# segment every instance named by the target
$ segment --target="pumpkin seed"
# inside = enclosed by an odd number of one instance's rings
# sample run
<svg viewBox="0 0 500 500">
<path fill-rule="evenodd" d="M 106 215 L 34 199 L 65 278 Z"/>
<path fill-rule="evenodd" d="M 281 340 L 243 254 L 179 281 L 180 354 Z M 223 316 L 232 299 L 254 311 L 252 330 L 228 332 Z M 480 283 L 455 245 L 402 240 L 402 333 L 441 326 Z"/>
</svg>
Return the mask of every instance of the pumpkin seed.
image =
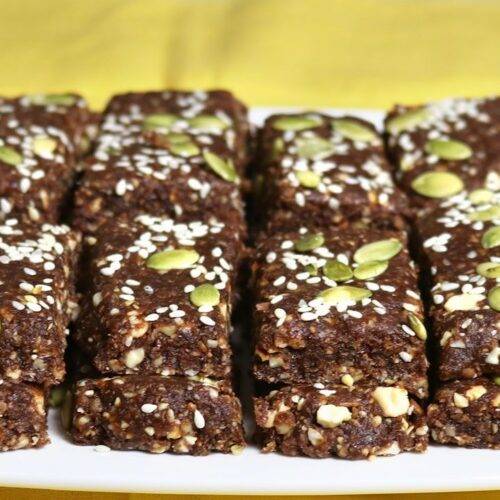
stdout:
<svg viewBox="0 0 500 500">
<path fill-rule="evenodd" d="M 309 129 L 317 126 L 322 122 L 317 118 L 315 118 L 302 115 L 290 115 L 284 116 L 278 118 L 273 121 L 272 125 L 276 130 L 285 131 L 299 131 Z"/>
<path fill-rule="evenodd" d="M 318 297 L 322 298 L 326 305 L 335 305 L 347 302 L 357 302 L 372 296 L 372 292 L 368 289 L 352 286 L 343 285 L 326 289 L 319 294 Z"/>
<path fill-rule="evenodd" d="M 228 124 L 218 117 L 214 115 L 200 115 L 187 120 L 189 125 L 189 126 L 195 129 L 207 132 L 220 132 L 227 128 Z"/>
<path fill-rule="evenodd" d="M 478 309 L 478 302 L 482 301 L 486 297 L 481 294 L 459 294 L 450 297 L 444 305 L 445 309 L 450 312 L 459 311 L 467 311 L 474 310 Z"/>
<path fill-rule="evenodd" d="M 271 160 L 274 160 L 278 158 L 280 154 L 284 151 L 285 147 L 285 144 L 282 138 L 276 138 L 273 143 L 271 155 Z"/>
<path fill-rule="evenodd" d="M 482 246 L 487 249 L 494 248 L 500 245 L 500 226 L 495 226 L 486 231 L 483 235 L 481 241 Z"/>
<path fill-rule="evenodd" d="M 446 198 L 454 195 L 461 191 L 464 187 L 463 181 L 456 175 L 450 172 L 442 171 L 435 172 L 427 172 L 419 175 L 412 181 L 411 186 L 415 192 L 423 196 L 434 198 Z"/>
<path fill-rule="evenodd" d="M 500 376 L 494 376 L 493 379 L 494 383 L 499 386 L 500 386 Z"/>
<path fill-rule="evenodd" d="M 422 340 L 426 340 L 427 338 L 427 332 L 425 326 L 421 320 L 415 315 L 411 313 L 409 313 L 408 317 L 409 327 L 415 332 L 416 336 Z"/>
<path fill-rule="evenodd" d="M 34 104 L 39 105 L 53 105 L 70 106 L 76 103 L 77 98 L 73 95 L 69 94 L 41 94 L 29 96 L 29 100 Z"/>
<path fill-rule="evenodd" d="M 489 202 L 493 196 L 493 192 L 487 189 L 477 189 L 472 191 L 469 195 L 469 199 L 473 204 L 478 205 L 480 204 Z"/>
<path fill-rule="evenodd" d="M 387 269 L 388 265 L 388 261 L 370 261 L 368 262 L 364 262 L 354 269 L 354 277 L 360 280 L 368 280 L 380 275 L 384 273 Z"/>
<path fill-rule="evenodd" d="M 216 306 L 220 301 L 220 293 L 218 289 L 214 286 L 210 284 L 202 284 L 204 285 L 197 286 L 194 290 L 190 292 L 190 299 L 193 304 L 198 307 L 203 306 Z"/>
<path fill-rule="evenodd" d="M 319 157 L 327 156 L 333 153 L 335 147 L 327 140 L 317 136 L 313 137 L 297 139 L 297 152 L 300 157 L 308 159 L 313 159 Z"/>
<path fill-rule="evenodd" d="M 65 430 L 69 430 L 71 426 L 72 419 L 73 405 L 73 396 L 71 390 L 67 390 L 65 394 L 64 400 L 60 412 L 60 417 L 62 426 Z"/>
<path fill-rule="evenodd" d="M 488 296 L 488 302 L 491 308 L 495 310 L 496 311 L 500 311 L 500 286 L 496 286 L 489 291 Z"/>
<path fill-rule="evenodd" d="M 57 141 L 47 136 L 38 136 L 33 139 L 33 152 L 38 156 L 45 159 L 49 159 L 53 157 L 53 154 L 57 146 Z"/>
<path fill-rule="evenodd" d="M 312 276 L 316 276 L 318 273 L 318 269 L 316 265 L 312 264 L 308 264 L 305 266 L 305 270 Z"/>
<path fill-rule="evenodd" d="M 481 210 L 474 212 L 469 216 L 470 220 L 475 221 L 489 221 L 497 219 L 500 219 L 500 205 L 494 205 L 487 209 Z"/>
<path fill-rule="evenodd" d="M 147 267 L 157 270 L 163 270 L 161 271 L 176 269 L 185 269 L 190 267 L 196 263 L 200 256 L 195 250 L 181 249 L 173 249 L 154 253 L 148 258 L 146 262 Z"/>
<path fill-rule="evenodd" d="M 348 280 L 353 277 L 353 272 L 349 266 L 337 260 L 329 259 L 323 267 L 323 274 L 329 279 L 336 281 L 344 281 Z"/>
<path fill-rule="evenodd" d="M 377 140 L 377 134 L 370 128 L 352 119 L 344 118 L 340 118 L 338 119 L 334 119 L 332 123 L 334 130 L 343 136 L 353 141 L 368 142 L 373 142 Z"/>
<path fill-rule="evenodd" d="M 486 263 L 481 263 L 476 266 L 476 270 L 478 274 L 487 278 L 500 278 L 500 263 L 490 262 L 484 262 Z"/>
<path fill-rule="evenodd" d="M 310 251 L 322 246 L 324 243 L 324 236 L 320 233 L 313 234 L 307 234 L 300 238 L 295 244 L 295 249 L 300 252 L 305 252 Z"/>
<path fill-rule="evenodd" d="M 455 140 L 432 139 L 427 142 L 425 146 L 425 151 L 429 154 L 434 155 L 441 159 L 448 160 L 464 160 L 470 158 L 473 152 L 469 145 L 461 141 Z"/>
<path fill-rule="evenodd" d="M 1 161 L 10 165 L 15 166 L 19 165 L 23 160 L 23 158 L 21 154 L 17 152 L 14 148 L 7 146 L 0 146 L 0 161 Z"/>
<path fill-rule="evenodd" d="M 374 261 L 385 261 L 389 260 L 398 254 L 403 247 L 402 243 L 398 240 L 394 238 L 388 238 L 390 239 L 381 240 L 366 244 L 359 248 L 354 255 L 354 260 L 359 264 Z"/>
<path fill-rule="evenodd" d="M 234 165 L 231 159 L 226 160 L 217 155 L 213 153 L 208 151 L 204 151 L 203 154 L 205 160 L 210 168 L 220 177 L 225 180 L 229 182 L 235 182 L 238 180 L 238 176 L 234 167 Z"/>
<path fill-rule="evenodd" d="M 389 120 L 386 125 L 387 130 L 392 134 L 398 134 L 404 131 L 416 128 L 430 117 L 430 112 L 424 107 L 420 107 L 422 108 L 412 109 Z"/>
<path fill-rule="evenodd" d="M 200 153 L 200 150 L 196 143 L 194 143 L 189 135 L 183 134 L 168 134 L 166 138 L 168 145 L 168 149 L 174 154 L 185 157 L 189 157 L 197 155 Z"/>
<path fill-rule="evenodd" d="M 297 179 L 302 186 L 308 188 L 313 189 L 317 188 L 321 181 L 321 176 L 310 170 L 300 171 L 296 172 Z"/>
<path fill-rule="evenodd" d="M 57 408 L 61 406 L 64 401 L 67 388 L 62 385 L 54 386 L 50 391 L 49 399 L 48 404 L 49 402 L 49 407 L 53 408 Z"/>
<path fill-rule="evenodd" d="M 146 116 L 143 122 L 143 128 L 146 130 L 167 129 L 171 127 L 175 122 L 179 120 L 177 116 L 173 114 L 152 114 L 147 116 Z"/>
</svg>

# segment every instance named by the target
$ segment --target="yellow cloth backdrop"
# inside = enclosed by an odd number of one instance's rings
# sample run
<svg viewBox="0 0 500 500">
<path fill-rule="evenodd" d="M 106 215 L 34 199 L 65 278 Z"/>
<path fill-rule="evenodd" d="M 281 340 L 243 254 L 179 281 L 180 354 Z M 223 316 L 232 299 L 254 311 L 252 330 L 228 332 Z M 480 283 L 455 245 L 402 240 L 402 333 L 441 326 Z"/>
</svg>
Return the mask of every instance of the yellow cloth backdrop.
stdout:
<svg viewBox="0 0 500 500">
<path fill-rule="evenodd" d="M 27 92 L 77 90 L 87 96 L 95 108 L 102 106 L 110 94 L 120 91 L 172 87 L 228 87 L 252 105 L 340 106 L 345 107 L 387 107 L 396 102 L 413 102 L 455 95 L 479 95 L 500 92 L 500 1 L 493 0 L 107 0 L 0 0 L 0 94 L 14 94 Z M 141 495 L 38 492 L 33 490 L 0 490 L 0 497 L 10 499 L 143 499 Z M 499 496 L 487 493 L 473 495 L 474 499 L 492 499 Z M 455 499 L 457 494 L 432 495 L 432 498 Z M 459 499 L 472 498 L 472 494 L 462 494 Z"/>
</svg>

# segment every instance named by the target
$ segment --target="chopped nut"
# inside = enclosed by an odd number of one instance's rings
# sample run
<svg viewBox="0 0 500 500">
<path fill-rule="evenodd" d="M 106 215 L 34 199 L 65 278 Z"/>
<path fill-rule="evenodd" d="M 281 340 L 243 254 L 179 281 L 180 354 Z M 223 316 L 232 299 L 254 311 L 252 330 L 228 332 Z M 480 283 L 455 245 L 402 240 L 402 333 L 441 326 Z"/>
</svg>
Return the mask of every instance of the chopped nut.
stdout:
<svg viewBox="0 0 500 500">
<path fill-rule="evenodd" d="M 341 406 L 336 406 L 332 404 L 327 404 L 319 407 L 316 414 L 316 419 L 318 423 L 322 426 L 326 428 L 333 428 L 337 426 L 346 421 L 350 420 L 352 415 L 350 411 L 347 407 Z"/>
<path fill-rule="evenodd" d="M 467 390 L 465 394 L 470 401 L 473 401 L 478 399 L 486 393 L 487 393 L 487 389 L 483 386 L 479 385 L 475 386 L 474 386 Z"/>
<path fill-rule="evenodd" d="M 407 413 L 410 407 L 410 402 L 408 396 L 408 392 L 404 389 L 397 387 L 377 387 L 373 392 L 373 396 L 376 402 L 379 404 L 383 411 L 384 416 L 389 417 L 395 417 L 403 415 Z"/>
<path fill-rule="evenodd" d="M 345 385 L 349 387 L 351 387 L 354 385 L 354 381 L 353 377 L 349 374 L 348 374 L 341 376 L 341 382 Z"/>
<path fill-rule="evenodd" d="M 308 428 L 307 434 L 309 442 L 314 446 L 316 446 L 320 445 L 323 441 L 323 437 L 321 433 L 315 429 L 313 428 Z"/>
<path fill-rule="evenodd" d="M 127 367 L 131 369 L 135 368 L 137 366 L 143 361 L 145 354 L 145 352 L 143 348 L 137 348 L 139 349 L 134 349 L 129 351 L 125 356 L 125 358 L 124 362 Z"/>
<path fill-rule="evenodd" d="M 454 393 L 453 398 L 454 403 L 456 407 L 461 408 L 465 408 L 469 406 L 469 400 L 464 396 L 458 393 Z"/>
</svg>

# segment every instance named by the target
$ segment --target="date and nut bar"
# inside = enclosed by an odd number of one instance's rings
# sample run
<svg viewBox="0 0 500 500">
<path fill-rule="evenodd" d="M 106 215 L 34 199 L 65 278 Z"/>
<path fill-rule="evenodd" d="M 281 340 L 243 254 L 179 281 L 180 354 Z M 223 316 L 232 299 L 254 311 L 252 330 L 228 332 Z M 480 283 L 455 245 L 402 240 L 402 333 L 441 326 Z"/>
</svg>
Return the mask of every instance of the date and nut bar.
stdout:
<svg viewBox="0 0 500 500">
<path fill-rule="evenodd" d="M 128 93 L 114 96 L 106 107 L 97 143 L 97 150 L 112 153 L 134 144 L 156 146 L 165 142 L 166 138 L 187 134 L 199 138 L 201 142 L 209 143 L 213 141 L 222 142 L 231 152 L 236 170 L 242 174 L 249 160 L 250 127 L 247 115 L 247 108 L 229 92 L 221 90 L 211 91 L 161 91 Z"/>
<path fill-rule="evenodd" d="M 450 444 L 467 447 L 500 449 L 500 380 L 497 376 L 495 380 L 484 378 L 448 382 L 439 387 L 432 403 L 427 410 L 428 423 L 433 440 L 443 444 Z"/>
<path fill-rule="evenodd" d="M 185 378 L 141 375 L 127 375 L 129 376 L 82 380 L 76 383 L 72 401 L 68 398 L 66 411 L 71 435 L 75 443 L 85 445 L 101 445 L 120 450 L 140 450 L 155 453 L 169 452 L 182 454 L 201 455 L 217 452 L 239 454 L 244 449 L 245 443 L 243 432 L 241 405 L 227 382 Z"/>
<path fill-rule="evenodd" d="M 259 147 L 260 167 L 256 178 L 258 193 L 266 218 L 272 210 L 281 222 L 296 228 L 296 219 L 305 217 L 317 226 L 336 224 L 364 219 L 389 227 L 402 226 L 407 207 L 404 195 L 396 188 L 392 179 L 392 167 L 385 158 L 383 141 L 373 125 L 363 120 L 351 116 L 335 117 L 312 112 L 303 114 L 275 115 L 268 118 L 261 133 Z"/>
<path fill-rule="evenodd" d="M 426 330 L 423 324 L 423 306 L 418 292 L 415 266 L 408 255 L 406 233 L 386 230 L 354 229 L 329 229 L 321 233 L 309 232 L 304 228 L 298 231 L 277 233 L 262 239 L 257 246 L 257 257 L 253 265 L 255 303 L 253 328 L 255 344 L 254 374 L 259 380 L 271 383 L 344 383 L 349 385 L 362 380 L 373 380 L 382 385 L 400 385 L 416 396 L 423 398 L 427 396 L 427 363 L 425 355 Z"/>
<path fill-rule="evenodd" d="M 396 180 L 409 196 L 411 204 L 416 211 L 432 209 L 442 200 L 458 194 L 464 189 L 472 190 L 482 186 L 488 173 L 500 171 L 500 97 L 479 99 L 451 99 L 418 106 L 397 106 L 388 114 L 386 121 L 387 147 L 396 169 Z"/>
<path fill-rule="evenodd" d="M 254 405 L 258 435 L 264 452 L 279 452 L 291 456 L 304 455 L 316 458 L 324 458 L 334 456 L 349 459 L 365 459 L 377 456 L 394 455 L 406 451 L 424 452 L 427 448 L 428 432 L 424 412 L 417 402 L 410 398 L 407 391 L 401 387 L 378 386 L 355 386 L 314 384 L 308 385 L 289 386 L 273 391 L 264 397 L 255 398 Z"/>
<path fill-rule="evenodd" d="M 0 378 L 0 451 L 7 451 L 28 448 L 38 448 L 50 442 L 47 432 L 46 411 L 44 392 L 42 388 L 33 385 L 13 382 Z"/>
<path fill-rule="evenodd" d="M 241 240 L 232 229 L 219 222 L 193 222 L 186 224 L 166 218 L 142 215 L 130 218 L 123 216 L 102 226 L 96 235 L 96 244 L 90 249 L 88 274 L 89 280 L 75 334 L 76 343 L 88 354 L 100 373 L 123 373 L 200 375 L 218 378 L 228 377 L 231 371 L 230 320 L 236 271 L 241 250 Z"/>
<path fill-rule="evenodd" d="M 76 308 L 76 300 L 74 288 L 74 272 L 81 238 L 66 226 L 58 226 L 46 224 L 39 226 L 22 225 L 11 219 L 0 227 L 0 376 L 4 381 L 31 382 L 39 384 L 54 384 L 61 381 L 65 375 L 64 354 L 66 345 L 67 327 Z"/>
<path fill-rule="evenodd" d="M 437 209 L 417 223 L 426 265 L 430 269 L 431 293 L 432 297 L 431 316 L 434 331 L 439 349 L 438 372 L 442 380 L 477 377 L 483 375 L 500 375 L 499 354 L 500 325 L 500 186 L 495 192 L 485 188 L 458 195 L 445 202 Z"/>
</svg>

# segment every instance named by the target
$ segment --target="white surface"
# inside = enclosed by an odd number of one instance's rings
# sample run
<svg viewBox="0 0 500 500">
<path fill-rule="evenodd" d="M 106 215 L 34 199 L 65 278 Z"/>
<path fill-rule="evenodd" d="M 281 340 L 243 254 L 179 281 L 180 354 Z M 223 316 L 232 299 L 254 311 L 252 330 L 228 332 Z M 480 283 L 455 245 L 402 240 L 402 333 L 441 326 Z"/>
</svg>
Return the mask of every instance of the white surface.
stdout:
<svg viewBox="0 0 500 500">
<path fill-rule="evenodd" d="M 404 454 L 394 457 L 379 458 L 374 461 L 361 461 L 353 462 L 337 459 L 290 458 L 277 455 L 264 455 L 252 446 L 239 456 L 215 455 L 200 457 L 166 455 L 153 455 L 137 452 L 96 452 L 93 447 L 81 447 L 73 445 L 65 438 L 58 425 L 57 412 L 51 411 L 50 432 L 52 444 L 40 450 L 27 450 L 0 454 L 0 485 L 78 490 L 179 493 L 276 494 L 320 494 L 491 490 L 500 489 L 500 453 L 488 450 L 473 450 L 433 446 L 424 454 Z M 366 111 L 354 113 L 380 124 L 382 113 Z M 254 110 L 253 117 L 256 122 L 260 122 L 267 110 Z"/>
</svg>

